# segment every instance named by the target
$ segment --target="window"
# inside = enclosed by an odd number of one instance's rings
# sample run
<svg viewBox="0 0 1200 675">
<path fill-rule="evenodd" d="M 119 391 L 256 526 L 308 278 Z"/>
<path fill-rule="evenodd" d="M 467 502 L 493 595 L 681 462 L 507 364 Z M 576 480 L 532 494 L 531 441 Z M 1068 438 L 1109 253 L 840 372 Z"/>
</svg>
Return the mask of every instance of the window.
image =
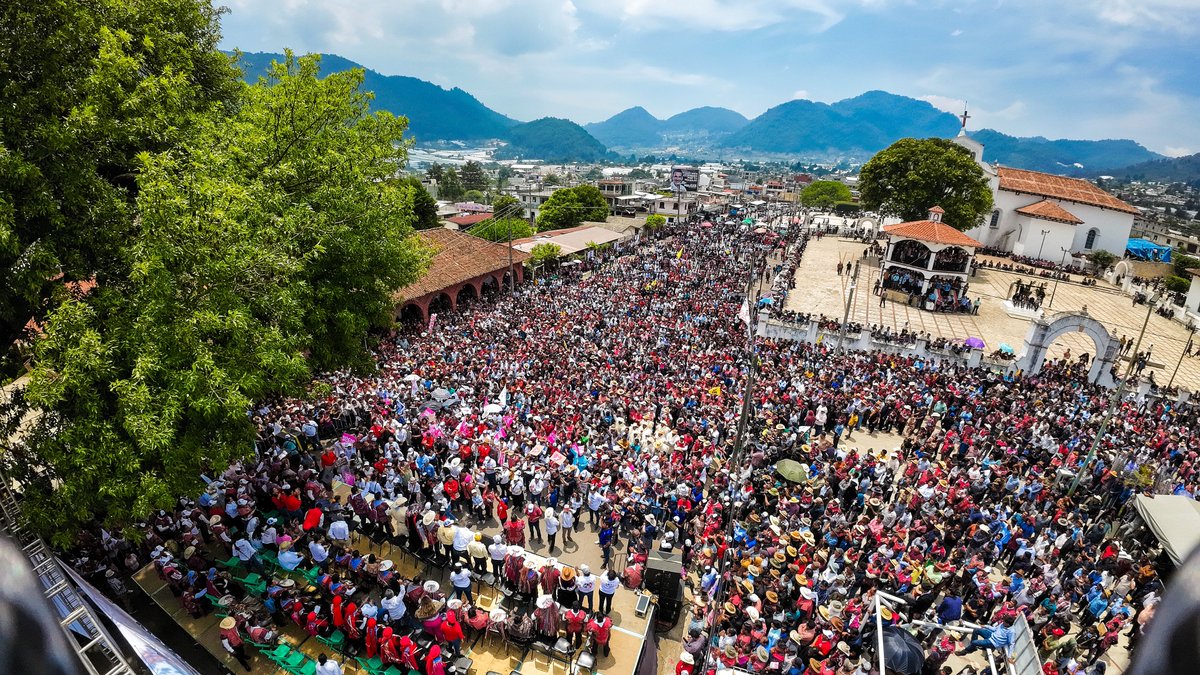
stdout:
<svg viewBox="0 0 1200 675">
<path fill-rule="evenodd" d="M 990 228 L 997 228 L 998 226 L 1000 215 L 1000 210 L 997 209 L 992 212 L 990 222 Z"/>
<path fill-rule="evenodd" d="M 1096 240 L 1098 236 L 1098 229 L 1093 228 L 1088 232 L 1083 249 L 1090 250 L 1094 247 Z"/>
</svg>

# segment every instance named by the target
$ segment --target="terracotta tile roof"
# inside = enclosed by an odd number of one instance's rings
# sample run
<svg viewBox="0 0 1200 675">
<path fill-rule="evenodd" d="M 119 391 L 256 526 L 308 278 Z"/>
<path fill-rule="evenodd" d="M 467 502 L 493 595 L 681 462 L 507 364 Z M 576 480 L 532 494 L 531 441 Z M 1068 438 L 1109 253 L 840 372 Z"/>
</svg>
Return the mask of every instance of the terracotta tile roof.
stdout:
<svg viewBox="0 0 1200 675">
<path fill-rule="evenodd" d="M 938 244 L 978 248 L 982 246 L 980 242 L 946 224 L 927 220 L 922 220 L 884 226 L 883 230 L 890 235 Z"/>
<path fill-rule="evenodd" d="M 998 167 L 999 188 L 1011 192 L 1054 198 L 1132 214 L 1140 213 L 1135 207 L 1123 201 L 1085 180 L 1027 170 Z"/>
<path fill-rule="evenodd" d="M 453 223 L 460 227 L 467 227 L 492 218 L 492 214 L 490 213 L 480 213 L 462 216 L 452 217 L 445 220 L 448 222 Z"/>
<path fill-rule="evenodd" d="M 507 244 L 491 242 L 462 232 L 438 228 L 418 232 L 418 237 L 435 252 L 429 270 L 420 280 L 395 292 L 393 296 L 397 302 L 419 298 L 430 293 L 434 293 L 487 273 L 508 270 L 509 250 Z M 513 250 L 512 257 L 514 266 L 522 264 L 529 256 L 525 253 Z"/>
<path fill-rule="evenodd" d="M 930 213 L 945 214 L 945 211 L 940 206 L 936 205 L 930 209 Z"/>
<path fill-rule="evenodd" d="M 1071 224 L 1083 224 L 1084 221 L 1052 201 L 1047 200 L 1043 200 L 1017 209 L 1015 212 L 1040 219 Z"/>
</svg>

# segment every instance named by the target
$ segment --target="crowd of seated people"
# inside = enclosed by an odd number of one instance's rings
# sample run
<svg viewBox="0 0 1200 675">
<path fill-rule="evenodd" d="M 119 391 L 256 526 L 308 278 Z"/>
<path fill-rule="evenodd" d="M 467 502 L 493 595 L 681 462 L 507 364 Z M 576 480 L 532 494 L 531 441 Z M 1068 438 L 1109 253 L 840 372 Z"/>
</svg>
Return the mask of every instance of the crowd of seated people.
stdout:
<svg viewBox="0 0 1200 675">
<path fill-rule="evenodd" d="M 919 336 L 919 333 L 911 332 L 906 327 L 898 331 L 894 327 L 886 326 L 881 326 L 872 324 L 870 332 L 872 340 L 875 342 L 883 343 L 895 346 L 908 347 L 914 346 Z"/>
<path fill-rule="evenodd" d="M 966 292 L 969 286 L 961 278 L 953 277 L 935 277 L 930 280 L 929 290 L 926 295 L 927 307 L 938 312 L 972 313 L 978 305 L 972 303 Z"/>
<path fill-rule="evenodd" d="M 972 256 L 966 250 L 959 248 L 949 248 L 941 251 L 936 254 L 934 264 L 934 270 L 959 272 L 966 271 L 967 265 Z"/>
<path fill-rule="evenodd" d="M 929 349 L 944 352 L 948 352 L 957 356 L 967 356 L 973 349 L 961 341 L 943 337 L 939 337 L 928 342 Z"/>
</svg>

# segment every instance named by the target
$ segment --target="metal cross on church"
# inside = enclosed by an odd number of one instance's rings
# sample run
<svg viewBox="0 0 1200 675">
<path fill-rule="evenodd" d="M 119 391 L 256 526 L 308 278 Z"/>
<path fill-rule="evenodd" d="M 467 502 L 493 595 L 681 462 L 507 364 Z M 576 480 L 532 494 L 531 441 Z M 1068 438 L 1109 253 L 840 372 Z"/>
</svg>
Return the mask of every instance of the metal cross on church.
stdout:
<svg viewBox="0 0 1200 675">
<path fill-rule="evenodd" d="M 971 117 L 968 113 L 964 107 L 964 111 L 960 117 L 961 121 L 961 125 L 964 130 L 968 119 Z"/>
</svg>

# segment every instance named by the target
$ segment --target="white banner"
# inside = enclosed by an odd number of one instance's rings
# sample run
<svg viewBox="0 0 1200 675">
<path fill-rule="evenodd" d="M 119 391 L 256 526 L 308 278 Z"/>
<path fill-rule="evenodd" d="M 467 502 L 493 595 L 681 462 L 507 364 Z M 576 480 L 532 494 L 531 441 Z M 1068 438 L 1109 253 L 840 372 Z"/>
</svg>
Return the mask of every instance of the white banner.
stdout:
<svg viewBox="0 0 1200 675">
<path fill-rule="evenodd" d="M 200 675 L 200 673 L 164 644 L 121 607 L 110 600 L 97 589 L 78 575 L 67 565 L 59 561 L 60 565 L 72 581 L 117 628 L 121 635 L 140 659 L 154 675 Z"/>
</svg>

